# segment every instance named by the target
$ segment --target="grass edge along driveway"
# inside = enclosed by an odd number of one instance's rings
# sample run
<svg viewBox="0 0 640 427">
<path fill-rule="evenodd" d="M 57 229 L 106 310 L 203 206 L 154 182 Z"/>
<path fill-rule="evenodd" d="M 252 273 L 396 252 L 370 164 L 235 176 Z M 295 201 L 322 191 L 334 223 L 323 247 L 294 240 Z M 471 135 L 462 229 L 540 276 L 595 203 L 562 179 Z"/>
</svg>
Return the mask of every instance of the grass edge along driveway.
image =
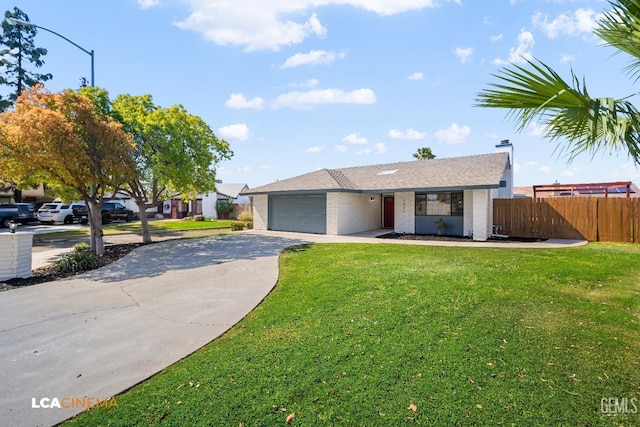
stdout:
<svg viewBox="0 0 640 427">
<path fill-rule="evenodd" d="M 288 249 L 280 258 L 281 275 L 277 286 L 262 304 L 224 336 L 117 397 L 118 408 L 95 408 L 70 421 L 68 425 L 174 426 L 191 425 L 267 426 L 284 425 L 346 425 L 631 425 L 640 423 L 640 414 L 632 412 L 640 394 L 640 284 L 640 246 L 620 244 L 595 244 L 571 249 L 503 249 L 344 244 L 316 244 Z M 616 401 L 628 403 L 626 414 L 604 404 Z"/>
</svg>

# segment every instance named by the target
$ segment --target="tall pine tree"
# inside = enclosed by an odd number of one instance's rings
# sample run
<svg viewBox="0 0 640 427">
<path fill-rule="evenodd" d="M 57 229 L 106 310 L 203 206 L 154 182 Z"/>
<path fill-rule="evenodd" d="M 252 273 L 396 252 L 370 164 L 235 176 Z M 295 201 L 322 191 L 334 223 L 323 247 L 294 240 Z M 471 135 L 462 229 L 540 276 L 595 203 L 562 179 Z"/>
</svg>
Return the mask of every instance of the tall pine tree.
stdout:
<svg viewBox="0 0 640 427">
<path fill-rule="evenodd" d="M 52 78 L 52 74 L 41 74 L 27 70 L 26 67 L 30 64 L 39 69 L 44 63 L 43 58 L 47 53 L 47 49 L 34 46 L 34 38 L 37 33 L 37 28 L 33 26 L 18 25 L 10 21 L 11 18 L 25 22 L 29 22 L 28 15 L 15 6 L 13 11 L 7 10 L 4 15 L 5 19 L 1 23 L 2 32 L 0 36 L 0 86 L 6 86 L 10 87 L 9 94 L 4 97 L 0 96 L 0 112 L 14 103 L 22 91 Z"/>
</svg>

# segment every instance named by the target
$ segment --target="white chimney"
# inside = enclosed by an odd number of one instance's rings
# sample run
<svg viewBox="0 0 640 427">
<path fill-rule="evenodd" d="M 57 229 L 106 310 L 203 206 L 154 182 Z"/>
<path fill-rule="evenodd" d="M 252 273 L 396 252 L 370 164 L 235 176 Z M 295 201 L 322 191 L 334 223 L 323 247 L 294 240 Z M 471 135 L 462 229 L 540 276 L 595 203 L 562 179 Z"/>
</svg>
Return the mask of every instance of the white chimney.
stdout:
<svg viewBox="0 0 640 427">
<path fill-rule="evenodd" d="M 508 163 L 506 167 L 501 180 L 500 187 L 497 192 L 496 197 L 499 198 L 513 198 L 513 166 L 514 162 L 513 153 L 514 151 L 513 146 L 508 139 L 500 141 L 500 144 L 496 145 L 496 153 L 504 152 L 508 153 Z"/>
</svg>

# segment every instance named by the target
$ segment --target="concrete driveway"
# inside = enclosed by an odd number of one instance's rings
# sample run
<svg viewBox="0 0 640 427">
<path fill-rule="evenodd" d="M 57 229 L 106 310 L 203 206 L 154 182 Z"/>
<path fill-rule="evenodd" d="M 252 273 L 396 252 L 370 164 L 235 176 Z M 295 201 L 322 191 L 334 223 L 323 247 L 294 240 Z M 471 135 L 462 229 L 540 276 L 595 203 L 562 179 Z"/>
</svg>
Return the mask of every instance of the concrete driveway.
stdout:
<svg viewBox="0 0 640 427">
<path fill-rule="evenodd" d="M 163 242 L 139 248 L 118 262 L 72 279 L 47 283 L 0 293 L 0 424 L 8 426 L 50 426 L 66 419 L 86 408 L 44 408 L 42 404 L 51 405 L 56 398 L 62 406 L 69 406 L 70 399 L 88 397 L 103 400 L 117 394 L 186 356 L 222 334 L 259 304 L 275 285 L 278 277 L 277 257 L 284 248 L 304 242 L 294 237 L 288 237 L 245 234 L 241 235 Z"/>
</svg>

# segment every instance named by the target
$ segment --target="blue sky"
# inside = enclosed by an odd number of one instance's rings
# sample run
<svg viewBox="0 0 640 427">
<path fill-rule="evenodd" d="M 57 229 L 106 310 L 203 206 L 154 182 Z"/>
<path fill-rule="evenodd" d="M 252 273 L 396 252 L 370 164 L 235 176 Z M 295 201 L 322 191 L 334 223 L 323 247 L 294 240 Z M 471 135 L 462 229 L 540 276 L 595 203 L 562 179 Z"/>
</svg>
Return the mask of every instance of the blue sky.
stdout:
<svg viewBox="0 0 640 427">
<path fill-rule="evenodd" d="M 571 69 L 586 82 L 591 96 L 627 97 L 634 94 L 633 80 L 622 71 L 630 59 L 603 45 L 591 32 L 597 15 L 608 7 L 608 2 L 596 0 L 239 0 L 116 0 L 89 2 L 85 0 L 15 0 L 2 10 L 17 6 L 29 15 L 31 22 L 64 35 L 88 50 L 95 50 L 95 84 L 108 90 L 112 98 L 122 93 L 151 94 L 157 104 L 167 107 L 177 103 L 205 119 L 218 136 L 229 141 L 235 154 L 232 160 L 219 164 L 218 177 L 227 183 L 245 183 L 253 187 L 323 168 L 335 168 L 410 160 L 418 148 L 429 146 L 439 158 L 492 152 L 501 139 L 509 139 L 515 146 L 515 185 L 633 180 L 640 181 L 640 172 L 623 153 L 584 154 L 570 163 L 534 126 L 517 134 L 514 123 L 505 118 L 505 111 L 473 107 L 476 94 L 496 79 L 490 76 L 510 61 L 519 61 L 522 56 L 539 58 L 569 80 Z M 49 51 L 42 71 L 54 74 L 47 86 L 52 91 L 78 87 L 80 78 L 90 76 L 90 56 L 55 36 L 40 30 L 35 42 Z M 630 99 L 640 105 L 635 95 Z"/>
</svg>

